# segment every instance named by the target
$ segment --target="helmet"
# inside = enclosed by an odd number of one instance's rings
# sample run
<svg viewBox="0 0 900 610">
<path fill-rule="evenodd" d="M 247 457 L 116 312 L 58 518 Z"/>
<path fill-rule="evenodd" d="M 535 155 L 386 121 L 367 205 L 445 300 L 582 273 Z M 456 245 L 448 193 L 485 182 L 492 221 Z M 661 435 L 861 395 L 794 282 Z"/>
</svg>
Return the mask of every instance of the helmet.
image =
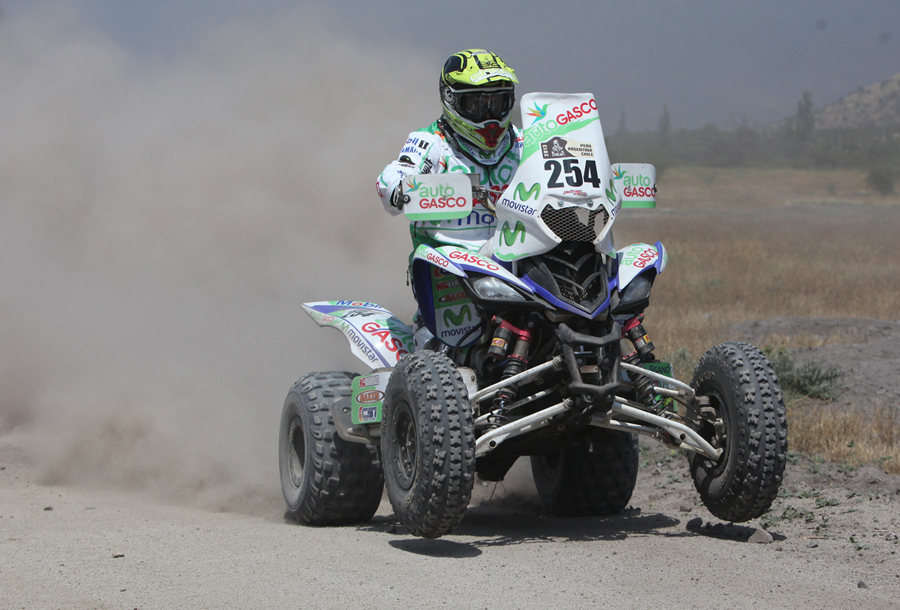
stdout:
<svg viewBox="0 0 900 610">
<path fill-rule="evenodd" d="M 442 70 L 439 84 L 444 119 L 457 134 L 481 149 L 482 154 L 489 154 L 503 142 L 511 121 L 511 111 L 515 103 L 514 84 L 518 82 L 513 70 L 497 55 L 481 49 L 469 49 L 452 55 L 446 62 Z"/>
</svg>

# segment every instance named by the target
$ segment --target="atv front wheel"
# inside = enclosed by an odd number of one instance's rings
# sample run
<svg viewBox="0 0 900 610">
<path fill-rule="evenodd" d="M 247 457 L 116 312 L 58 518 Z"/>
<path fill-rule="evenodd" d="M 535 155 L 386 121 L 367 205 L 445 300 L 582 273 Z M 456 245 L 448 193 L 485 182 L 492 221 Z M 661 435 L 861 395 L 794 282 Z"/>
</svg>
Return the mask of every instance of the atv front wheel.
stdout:
<svg viewBox="0 0 900 610">
<path fill-rule="evenodd" d="M 614 514 L 622 511 L 630 500 L 635 486 L 638 469 L 639 455 L 636 435 L 629 433 L 599 428 L 591 428 L 589 437 L 566 448 L 544 455 L 531 456 L 532 471 L 536 488 L 546 508 L 555 514 L 584 516 Z"/>
<path fill-rule="evenodd" d="M 403 525 L 414 535 L 429 538 L 437 538 L 450 532 L 462 521 L 473 489 L 475 469 L 475 442 L 472 409 L 465 384 L 452 362 L 445 355 L 434 352 L 423 351 L 403 356 L 392 373 L 386 391 L 383 410 L 381 444 L 386 488 L 393 508 Z"/>
<path fill-rule="evenodd" d="M 691 384 L 698 396 L 707 396 L 715 414 L 703 419 L 699 431 L 712 445 L 724 449 L 722 454 L 716 462 L 693 452 L 689 458 L 692 477 L 703 502 L 712 514 L 721 519 L 733 522 L 743 522 L 760 516 L 768 510 L 776 496 L 783 478 L 787 449 L 787 431 L 786 412 L 777 378 L 767 358 L 758 348 L 746 343 L 729 342 L 715 347 L 706 352 L 696 368 Z"/>
<path fill-rule="evenodd" d="M 282 413 L 279 438 L 279 460 L 281 484 L 289 513 L 298 521 L 312 525 L 323 525 L 361 523 L 370 520 L 379 506 L 383 489 L 383 476 L 377 447 L 344 441 L 337 433 L 331 412 L 332 404 L 340 400 L 350 400 L 352 373 L 338 372 L 312 373 L 300 379 L 289 392 Z"/>
</svg>

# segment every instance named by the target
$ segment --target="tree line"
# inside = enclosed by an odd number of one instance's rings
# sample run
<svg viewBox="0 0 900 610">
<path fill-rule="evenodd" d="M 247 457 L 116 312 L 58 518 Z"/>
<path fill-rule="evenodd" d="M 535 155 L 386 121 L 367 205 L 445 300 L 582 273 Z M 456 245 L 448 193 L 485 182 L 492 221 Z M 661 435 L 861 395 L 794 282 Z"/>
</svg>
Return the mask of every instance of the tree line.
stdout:
<svg viewBox="0 0 900 610">
<path fill-rule="evenodd" d="M 632 132 L 627 129 L 624 109 L 616 132 L 606 138 L 611 160 L 625 162 L 648 162 L 656 166 L 658 175 L 673 167 L 684 166 L 774 168 L 819 169 L 852 168 L 866 170 L 870 187 L 876 192 L 887 195 L 894 192 L 894 184 L 900 176 L 900 124 L 891 128 L 816 129 L 812 96 L 806 91 L 799 102 L 796 114 L 778 126 L 757 129 L 743 124 L 725 130 L 711 123 L 697 129 L 673 129 L 667 104 L 663 108 L 656 131 Z"/>
</svg>

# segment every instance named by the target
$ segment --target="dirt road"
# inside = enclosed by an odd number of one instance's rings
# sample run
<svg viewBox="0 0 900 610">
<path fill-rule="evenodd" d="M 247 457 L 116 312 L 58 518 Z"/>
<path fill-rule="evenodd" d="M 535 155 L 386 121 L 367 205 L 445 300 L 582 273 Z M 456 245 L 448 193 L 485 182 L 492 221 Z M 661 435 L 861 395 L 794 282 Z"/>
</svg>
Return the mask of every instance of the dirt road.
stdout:
<svg viewBox="0 0 900 610">
<path fill-rule="evenodd" d="M 2 608 L 341 608 L 564 608 L 648 608 L 900 608 L 900 544 L 900 479 L 871 469 L 842 474 L 835 467 L 794 459 L 768 528 L 772 543 L 747 542 L 760 522 L 739 526 L 721 524 L 699 505 L 682 458 L 662 449 L 646 448 L 631 510 L 612 518 L 556 518 L 545 515 L 524 481 L 528 474 L 520 462 L 506 484 L 483 487 L 459 530 L 435 542 L 411 537 L 397 524 L 386 501 L 370 524 L 356 527 L 308 528 L 285 519 L 280 497 L 265 498 L 261 514 L 232 514 L 151 503 L 135 495 L 36 484 L 36 470 L 8 439 L 0 452 L 0 602 Z"/>
</svg>

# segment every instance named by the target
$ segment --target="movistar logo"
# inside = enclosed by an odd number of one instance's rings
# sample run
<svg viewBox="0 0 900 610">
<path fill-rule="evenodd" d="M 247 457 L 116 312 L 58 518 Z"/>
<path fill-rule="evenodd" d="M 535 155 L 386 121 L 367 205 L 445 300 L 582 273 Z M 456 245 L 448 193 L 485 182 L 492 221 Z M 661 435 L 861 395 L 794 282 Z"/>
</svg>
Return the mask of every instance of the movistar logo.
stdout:
<svg viewBox="0 0 900 610">
<path fill-rule="evenodd" d="M 411 177 L 407 182 L 407 190 L 411 192 L 417 191 L 422 184 L 416 181 L 415 177 Z"/>
<path fill-rule="evenodd" d="M 612 168 L 613 170 L 613 178 L 616 179 L 620 179 L 624 177 L 627 172 L 621 168 L 621 166 L 617 167 L 619 168 Z"/>
<path fill-rule="evenodd" d="M 617 194 L 614 183 L 610 185 L 610 187 L 605 190 L 606 195 L 610 203 L 615 203 L 617 198 Z"/>
<path fill-rule="evenodd" d="M 532 126 L 540 120 L 546 117 L 547 111 L 550 104 L 547 104 L 540 108 L 535 101 L 534 108 L 529 110 L 527 114 L 530 116 L 535 117 Z"/>
<path fill-rule="evenodd" d="M 519 183 L 515 189 L 515 197 L 521 201 L 525 201 L 529 199 L 533 196 L 535 200 L 539 200 L 540 188 L 540 183 L 534 183 L 530 189 L 526 190 L 524 183 Z"/>
<path fill-rule="evenodd" d="M 458 326 L 462 324 L 464 320 L 472 321 L 472 313 L 470 307 L 465 304 L 457 315 L 451 310 L 445 310 L 443 319 L 445 326 Z"/>
<path fill-rule="evenodd" d="M 516 225 L 514 230 L 510 230 L 509 223 L 505 221 L 501 229 L 501 241 L 505 246 L 510 247 L 514 245 L 517 240 L 524 244 L 526 235 L 525 225 L 521 221 L 517 221 Z"/>
</svg>

